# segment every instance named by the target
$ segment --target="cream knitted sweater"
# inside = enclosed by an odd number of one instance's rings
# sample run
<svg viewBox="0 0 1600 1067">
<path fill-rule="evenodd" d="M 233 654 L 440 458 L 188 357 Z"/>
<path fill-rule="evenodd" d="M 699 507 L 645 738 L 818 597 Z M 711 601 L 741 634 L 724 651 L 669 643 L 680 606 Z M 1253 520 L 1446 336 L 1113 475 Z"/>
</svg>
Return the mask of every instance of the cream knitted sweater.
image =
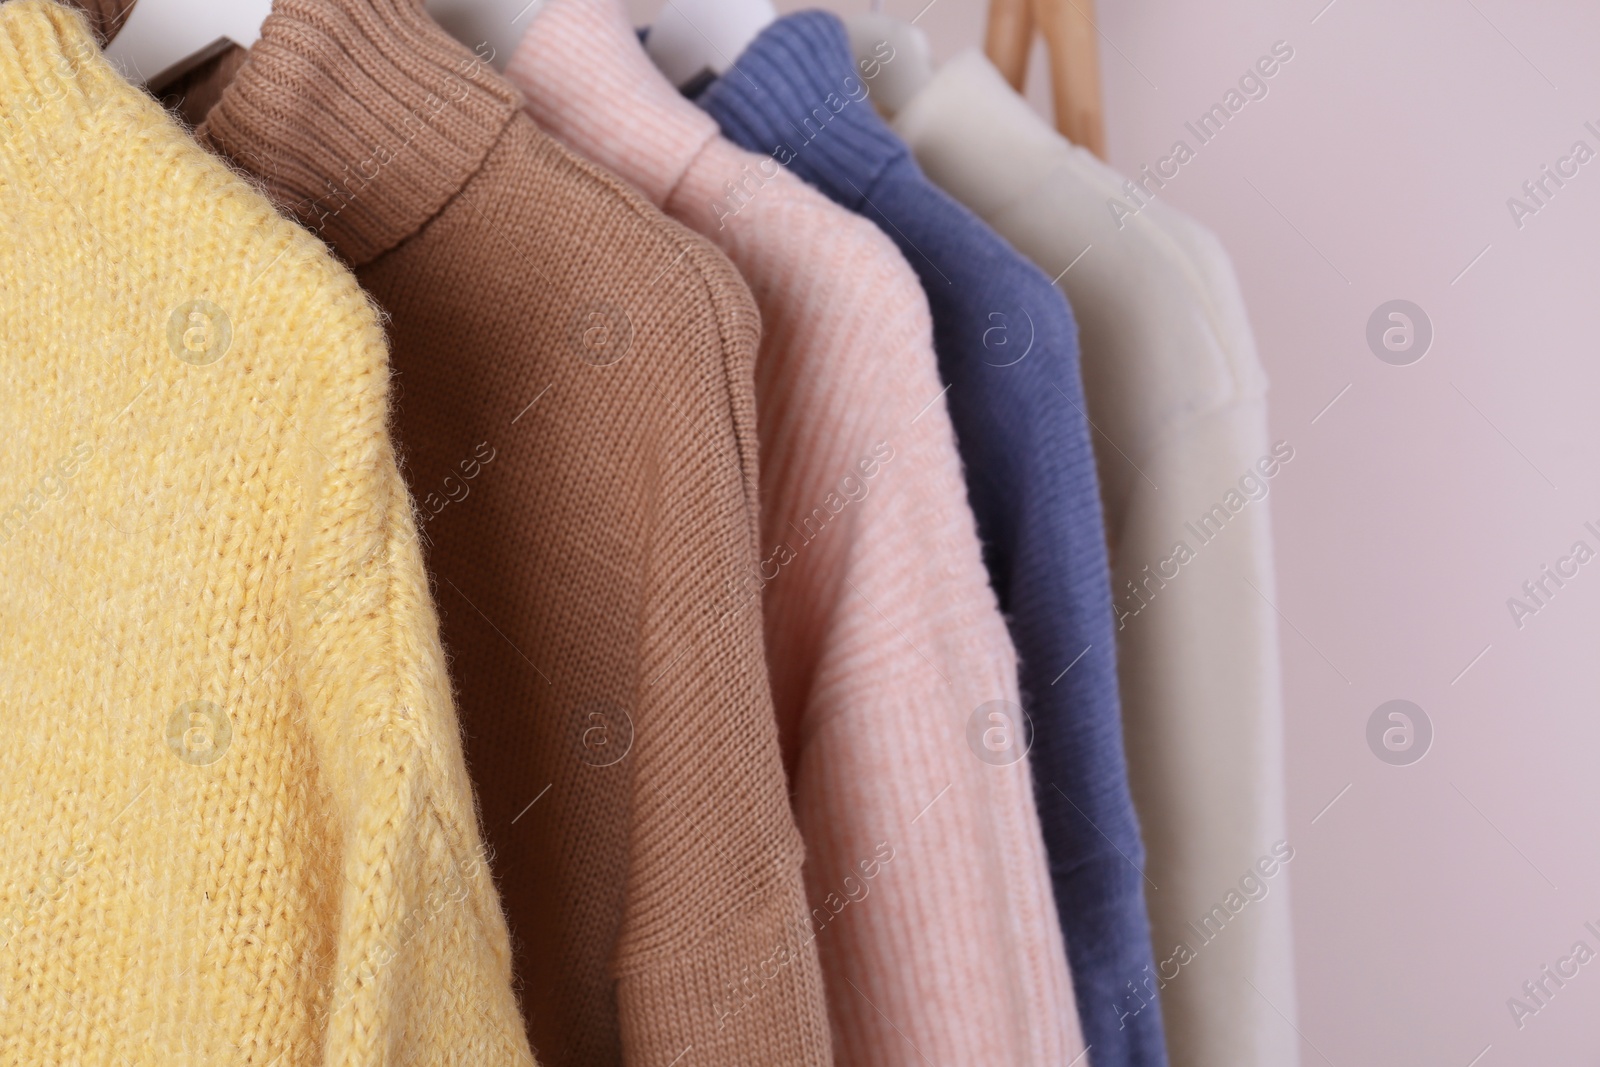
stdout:
<svg viewBox="0 0 1600 1067">
<path fill-rule="evenodd" d="M 0 278 L 28 280 L 0 295 L 0 801 L 0 1064 L 504 1065 L 531 1062 L 511 988 L 506 926 L 486 867 L 413 519 L 386 431 L 388 366 L 379 320 L 354 280 L 315 238 L 283 218 L 102 61 L 82 17 L 45 0 L 0 4 Z"/>
<path fill-rule="evenodd" d="M 953 57 L 893 122 L 928 175 L 1053 276 L 1072 301 L 1080 326 L 1088 410 L 1109 446 L 1098 452 L 1118 617 L 1118 650 L 1130 779 L 1147 846 L 1155 972 L 1132 975 L 1118 1013 L 1139 1013 L 1152 994 L 1160 995 L 1172 1067 L 1292 1067 L 1299 1062 L 1288 875 L 1294 852 L 1285 815 L 1282 704 L 1269 499 L 1272 481 L 1294 457 L 1294 440 L 1272 441 L 1267 434 L 1266 380 L 1231 263 L 1215 236 L 1159 201 L 1120 221 L 1108 206 L 1126 195 L 1121 176 L 1039 120 L 979 51 Z"/>
</svg>

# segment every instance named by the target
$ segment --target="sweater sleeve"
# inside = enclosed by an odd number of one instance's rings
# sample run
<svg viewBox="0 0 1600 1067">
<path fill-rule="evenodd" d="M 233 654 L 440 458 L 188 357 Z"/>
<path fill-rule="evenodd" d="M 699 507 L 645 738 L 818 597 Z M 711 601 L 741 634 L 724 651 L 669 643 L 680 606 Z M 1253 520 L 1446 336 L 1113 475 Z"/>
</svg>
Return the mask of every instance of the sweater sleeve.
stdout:
<svg viewBox="0 0 1600 1067">
<path fill-rule="evenodd" d="M 388 356 L 375 313 L 347 275 L 339 299 L 361 305 L 346 316 L 324 316 L 325 323 L 350 325 L 326 330 L 305 358 L 315 376 L 305 391 L 303 481 L 307 512 L 293 573 L 296 687 L 338 830 L 338 917 L 322 1038 L 324 1062 L 332 1064 L 422 1063 L 532 1064 L 511 984 L 508 936 L 479 829 L 410 498 L 400 477 L 387 429 Z M 295 233 L 295 244 L 311 244 L 310 237 Z M 320 247 L 300 253 L 324 259 Z"/>
<path fill-rule="evenodd" d="M 1299 1061 L 1295 1034 L 1277 1015 L 1295 1016 L 1288 880 L 1284 871 L 1295 855 L 1283 817 L 1281 688 L 1268 502 L 1271 484 L 1256 463 L 1275 473 L 1294 455 L 1291 442 L 1268 443 L 1264 399 L 1257 396 L 1196 417 L 1139 462 L 1161 492 L 1140 483 L 1132 488 L 1115 568 L 1122 681 L 1128 706 L 1136 710 L 1127 734 L 1135 788 L 1149 847 L 1151 876 L 1163 889 L 1151 899 L 1158 975 L 1170 1042 L 1188 1064 L 1293 1064 Z"/>
<path fill-rule="evenodd" d="M 1029 759 L 1014 747 L 997 758 L 973 742 L 972 721 L 991 725 L 981 709 L 1014 709 L 1018 702 L 1016 658 L 987 578 L 934 353 L 928 304 L 914 275 L 887 237 L 861 219 L 839 226 L 820 205 L 789 208 L 788 229 L 822 235 L 833 262 L 857 264 L 855 276 L 827 280 L 851 290 L 815 296 L 831 313 L 826 325 L 854 397 L 850 420 L 826 441 L 807 437 L 779 446 L 789 508 L 769 516 L 767 550 L 780 568 L 765 593 L 776 693 L 804 694 L 794 786 L 796 813 L 807 843 L 806 876 L 815 936 L 827 980 L 839 1063 L 915 1065 L 922 1055 L 949 1063 L 1066 1064 L 1083 1051 L 1033 797 Z M 808 386 L 768 386 L 777 422 L 792 422 L 791 392 Z"/>
</svg>

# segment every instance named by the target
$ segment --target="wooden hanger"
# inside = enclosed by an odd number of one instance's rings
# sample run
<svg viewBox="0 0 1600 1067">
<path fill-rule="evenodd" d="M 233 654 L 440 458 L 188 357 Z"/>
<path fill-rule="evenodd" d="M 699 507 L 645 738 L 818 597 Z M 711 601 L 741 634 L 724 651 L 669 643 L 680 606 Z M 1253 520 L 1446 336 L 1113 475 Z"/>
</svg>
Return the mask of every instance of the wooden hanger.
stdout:
<svg viewBox="0 0 1600 1067">
<path fill-rule="evenodd" d="M 1009 83 L 1020 92 L 1024 86 L 1034 24 L 1041 29 L 1050 56 L 1053 103 L 1057 130 L 1073 142 L 1090 150 L 1104 160 L 1104 128 L 1093 0 L 991 0 L 984 51 Z"/>
<path fill-rule="evenodd" d="M 1007 82 L 1020 93 L 1024 90 L 1026 75 L 1034 28 L 1030 6 L 1031 0 L 990 0 L 985 43 L 985 53 Z"/>
</svg>

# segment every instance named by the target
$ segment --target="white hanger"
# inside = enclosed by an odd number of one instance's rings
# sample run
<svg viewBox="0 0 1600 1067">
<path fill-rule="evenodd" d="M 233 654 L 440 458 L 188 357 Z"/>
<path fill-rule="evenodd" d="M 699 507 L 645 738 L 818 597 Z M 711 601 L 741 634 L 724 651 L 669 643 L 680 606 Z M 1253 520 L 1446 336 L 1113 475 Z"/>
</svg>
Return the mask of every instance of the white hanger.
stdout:
<svg viewBox="0 0 1600 1067">
<path fill-rule="evenodd" d="M 891 118 L 924 88 L 933 78 L 934 72 L 929 41 L 920 28 L 881 12 L 881 2 L 875 0 L 872 11 L 845 19 L 845 23 L 859 74 L 881 114 Z"/>
<path fill-rule="evenodd" d="M 231 41 L 247 48 L 259 38 L 261 25 L 271 10 L 271 0 L 138 0 L 104 54 L 134 84 L 145 85 L 170 79 L 161 77 L 175 67 L 209 57 Z"/>
<path fill-rule="evenodd" d="M 722 75 L 763 29 L 778 18 L 771 0 L 668 0 L 645 38 L 645 49 L 655 64 L 674 85 L 682 88 L 708 71 L 715 75 Z"/>
<path fill-rule="evenodd" d="M 545 6 L 546 0 L 425 0 L 426 12 L 459 42 L 481 54 L 484 46 L 488 47 L 490 65 L 502 73 L 525 31 Z"/>
</svg>

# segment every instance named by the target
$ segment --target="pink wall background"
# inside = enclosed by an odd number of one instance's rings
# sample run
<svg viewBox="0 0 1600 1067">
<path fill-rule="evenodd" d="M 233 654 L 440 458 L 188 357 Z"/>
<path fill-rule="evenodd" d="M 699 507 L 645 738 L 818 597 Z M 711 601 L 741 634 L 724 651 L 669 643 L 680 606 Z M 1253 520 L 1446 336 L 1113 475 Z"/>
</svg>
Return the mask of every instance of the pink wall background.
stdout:
<svg viewBox="0 0 1600 1067">
<path fill-rule="evenodd" d="M 1273 484 L 1287 709 L 1289 815 L 1303 1063 L 1357 1067 L 1577 1065 L 1600 1057 L 1600 958 L 1587 965 L 1519 1029 L 1506 1002 L 1582 939 L 1600 953 L 1600 863 L 1600 656 L 1600 558 L 1588 565 L 1518 630 L 1505 601 L 1581 538 L 1600 550 L 1600 492 L 1600 424 L 1594 416 L 1600 396 L 1600 158 L 1585 166 L 1518 230 L 1505 201 L 1581 138 L 1600 152 L 1600 63 L 1600 8 L 1574 0 L 1416 0 L 1403 4 L 1328 0 L 1098 0 L 1110 161 L 1126 172 L 1153 161 L 1276 40 L 1295 48 L 1264 99 L 1252 102 L 1166 187 L 1164 198 L 1217 231 L 1233 254 L 1271 383 L 1271 433 L 1295 444 L 1297 461 Z M 1365 744 L 1367 716 L 1390 698 L 1414 700 L 1430 716 L 1436 735 L 1427 757 L 1408 767 L 1381 763 Z M 1403 368 L 1378 361 L 1365 342 L 1368 315 L 1394 297 L 1421 304 L 1436 332 L 1425 359 Z M 938 60 L 983 41 L 983 0 L 936 0 L 920 17 Z M 1048 116 L 1045 57 L 1036 46 L 1028 97 Z M 886 0 L 887 13 L 911 20 L 928 0 Z M 867 10 L 867 0 L 831 0 L 842 15 Z M 636 21 L 648 22 L 659 2 L 635 0 Z"/>
</svg>

